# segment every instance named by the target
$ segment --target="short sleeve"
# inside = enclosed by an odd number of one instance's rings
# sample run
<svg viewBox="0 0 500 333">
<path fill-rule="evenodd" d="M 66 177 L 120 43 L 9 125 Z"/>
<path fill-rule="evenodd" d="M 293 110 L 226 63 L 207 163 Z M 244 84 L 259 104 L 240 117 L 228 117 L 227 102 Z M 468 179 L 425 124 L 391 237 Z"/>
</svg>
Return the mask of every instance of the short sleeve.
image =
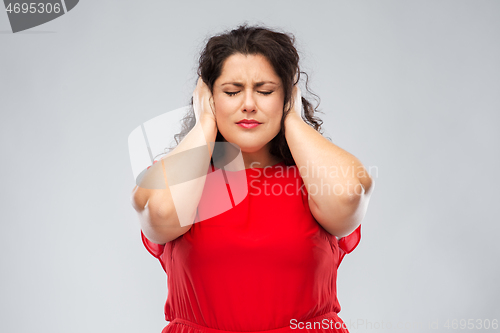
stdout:
<svg viewBox="0 0 500 333">
<path fill-rule="evenodd" d="M 141 235 L 142 241 L 145 247 L 149 253 L 159 260 L 164 270 L 165 270 L 164 264 L 162 258 L 163 260 L 163 255 L 165 247 L 165 245 L 157 244 L 152 242 L 148 239 L 145 236 L 141 229 Z"/>
<path fill-rule="evenodd" d="M 339 252 L 339 259 L 338 264 L 339 266 L 342 261 L 343 257 L 347 254 L 351 253 L 358 245 L 361 239 L 361 225 L 359 225 L 352 233 L 346 236 L 339 239 L 338 238 Z"/>
</svg>

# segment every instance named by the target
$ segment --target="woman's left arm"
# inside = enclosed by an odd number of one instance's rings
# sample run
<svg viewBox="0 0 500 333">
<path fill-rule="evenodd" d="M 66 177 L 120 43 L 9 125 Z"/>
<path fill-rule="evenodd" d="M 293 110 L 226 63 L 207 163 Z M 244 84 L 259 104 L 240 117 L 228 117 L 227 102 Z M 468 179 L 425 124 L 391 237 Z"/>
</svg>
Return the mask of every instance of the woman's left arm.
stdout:
<svg viewBox="0 0 500 333">
<path fill-rule="evenodd" d="M 331 234 L 340 238 L 348 235 L 354 231 L 360 224 L 365 215 L 370 197 L 374 188 L 374 182 L 362 164 L 356 157 L 332 143 L 304 121 L 301 116 L 301 95 L 300 90 L 296 84 L 293 95 L 293 109 L 287 116 L 285 120 L 285 137 L 308 193 L 308 201 L 311 212 L 314 217 L 323 228 Z"/>
</svg>

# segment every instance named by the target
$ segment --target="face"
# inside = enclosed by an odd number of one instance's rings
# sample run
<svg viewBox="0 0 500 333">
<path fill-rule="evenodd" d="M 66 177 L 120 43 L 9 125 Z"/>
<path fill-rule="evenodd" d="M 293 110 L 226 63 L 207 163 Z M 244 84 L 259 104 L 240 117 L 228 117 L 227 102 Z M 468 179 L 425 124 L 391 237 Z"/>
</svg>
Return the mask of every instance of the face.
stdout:
<svg viewBox="0 0 500 333">
<path fill-rule="evenodd" d="M 269 143 L 279 132 L 281 128 L 281 119 L 283 114 L 284 92 L 281 80 L 267 59 L 261 55 L 245 55 L 238 53 L 227 58 L 223 65 L 222 72 L 218 79 L 214 82 L 213 95 L 217 125 L 220 132 L 227 141 L 235 144 L 240 147 L 242 152 L 249 153 L 259 152 L 263 149 L 269 149 Z M 249 126 L 245 127 L 238 124 L 243 119 L 255 120 L 261 124 L 253 127 Z"/>
</svg>

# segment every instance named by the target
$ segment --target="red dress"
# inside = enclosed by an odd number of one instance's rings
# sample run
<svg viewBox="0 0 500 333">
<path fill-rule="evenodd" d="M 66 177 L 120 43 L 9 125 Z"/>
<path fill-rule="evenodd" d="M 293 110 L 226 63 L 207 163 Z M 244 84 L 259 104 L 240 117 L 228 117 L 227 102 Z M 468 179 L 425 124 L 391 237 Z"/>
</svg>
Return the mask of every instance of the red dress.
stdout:
<svg viewBox="0 0 500 333">
<path fill-rule="evenodd" d="M 361 225 L 351 234 L 338 240 L 326 231 L 314 218 L 309 209 L 306 189 L 296 166 L 287 166 L 282 162 L 267 168 L 253 168 L 244 170 L 248 183 L 248 195 L 239 203 L 223 213 L 193 224 L 185 234 L 164 245 L 155 244 L 147 239 L 141 231 L 142 240 L 148 251 L 159 260 L 167 275 L 168 295 L 164 310 L 166 320 L 170 322 L 161 333 L 208 333 L 255 332 L 282 333 L 295 331 L 316 332 L 349 332 L 337 314 L 341 308 L 336 295 L 337 269 L 345 254 L 354 250 L 360 241 Z M 197 220 L 217 204 L 221 197 L 207 192 L 208 176 L 198 208 Z M 230 185 L 225 184 L 232 201 Z M 230 178 L 233 173 L 226 171 L 226 179 Z M 211 168 L 209 172 L 222 172 Z"/>
</svg>

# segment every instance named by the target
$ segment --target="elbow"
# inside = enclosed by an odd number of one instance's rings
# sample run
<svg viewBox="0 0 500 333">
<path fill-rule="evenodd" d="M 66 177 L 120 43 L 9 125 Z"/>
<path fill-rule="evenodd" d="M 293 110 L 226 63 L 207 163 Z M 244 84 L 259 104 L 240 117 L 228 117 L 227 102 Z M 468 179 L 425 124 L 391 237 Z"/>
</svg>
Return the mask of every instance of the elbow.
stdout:
<svg viewBox="0 0 500 333">
<path fill-rule="evenodd" d="M 164 230 L 173 226 L 173 216 L 176 215 L 175 208 L 170 205 L 168 205 L 165 201 L 158 197 L 153 196 L 146 202 L 145 213 L 147 210 L 147 219 L 144 219 L 150 227 L 158 231 Z"/>
<path fill-rule="evenodd" d="M 172 233 L 173 227 L 173 217 L 171 210 L 164 205 L 155 205 L 148 202 L 148 203 L 143 211 L 139 213 L 139 218 L 142 231 L 148 239 L 157 244 L 164 244 L 171 240 L 170 234 Z"/>
<path fill-rule="evenodd" d="M 310 208 L 318 223 L 322 225 L 326 231 L 335 236 L 341 238 L 351 234 L 361 223 L 366 213 L 369 201 L 374 188 L 374 182 L 369 176 L 366 180 L 357 182 L 354 187 L 349 187 L 349 191 L 345 192 L 344 195 L 336 196 L 334 200 L 327 203 L 320 207 L 315 204 L 314 201 L 310 201 Z"/>
<path fill-rule="evenodd" d="M 360 225 L 366 214 L 368 204 L 370 195 L 374 188 L 370 186 L 369 192 L 363 192 L 362 194 L 349 196 L 343 198 L 342 203 L 337 207 L 342 207 L 333 212 L 329 215 L 336 217 L 329 220 L 327 231 L 332 234 L 340 238 L 350 235 Z"/>
<path fill-rule="evenodd" d="M 367 173 L 365 173 L 365 176 L 359 179 L 359 183 L 357 187 L 358 188 L 360 188 L 360 190 L 356 191 L 356 193 L 359 197 L 363 197 L 370 196 L 375 186 L 375 183 L 371 176 Z"/>
<path fill-rule="evenodd" d="M 133 190 L 129 198 L 131 204 L 134 209 L 138 212 L 139 212 L 143 211 L 147 202 L 140 193 L 140 189 L 137 185 Z"/>
<path fill-rule="evenodd" d="M 353 191 L 349 191 L 341 197 L 341 201 L 348 207 L 352 207 L 352 210 L 356 210 L 358 206 L 364 204 L 362 203 L 367 201 L 373 192 L 375 183 L 373 179 L 369 176 L 361 178 L 357 181 L 353 187 Z"/>
<path fill-rule="evenodd" d="M 344 218 L 343 220 L 339 219 L 335 221 L 331 221 L 331 223 L 323 223 L 322 225 L 326 231 L 330 234 L 340 238 L 350 235 L 360 224 L 360 221 L 355 219 L 349 218 Z"/>
<path fill-rule="evenodd" d="M 136 211 L 139 217 L 141 227 L 145 229 L 154 230 L 164 230 L 172 224 L 173 217 L 172 219 L 173 214 L 176 214 L 175 209 L 169 205 L 163 198 L 162 194 L 158 192 L 152 194 L 149 190 L 138 187 L 135 188 L 130 197 L 130 202 L 132 206 Z"/>
</svg>

